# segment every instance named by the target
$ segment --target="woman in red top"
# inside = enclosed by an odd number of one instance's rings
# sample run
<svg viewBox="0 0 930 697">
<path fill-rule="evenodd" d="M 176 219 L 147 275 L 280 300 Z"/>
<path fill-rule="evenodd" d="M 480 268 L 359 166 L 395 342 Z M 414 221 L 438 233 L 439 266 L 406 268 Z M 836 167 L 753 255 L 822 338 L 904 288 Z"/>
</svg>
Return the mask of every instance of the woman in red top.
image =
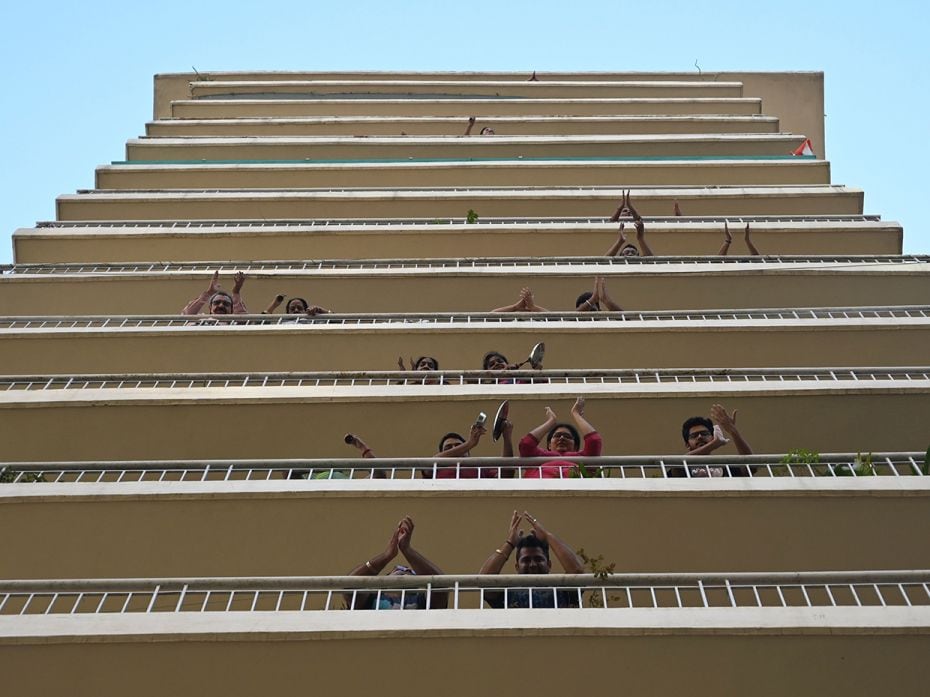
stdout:
<svg viewBox="0 0 930 697">
<path fill-rule="evenodd" d="M 602 440 L 594 427 L 584 417 L 584 398 L 579 396 L 571 410 L 571 414 L 575 424 L 559 423 L 555 412 L 546 406 L 546 421 L 523 437 L 519 444 L 520 457 L 545 457 L 600 456 L 602 449 Z M 522 478 L 568 478 L 577 470 L 576 463 L 556 459 L 538 466 L 523 466 Z M 547 449 L 540 448 L 539 443 L 545 433 Z"/>
</svg>

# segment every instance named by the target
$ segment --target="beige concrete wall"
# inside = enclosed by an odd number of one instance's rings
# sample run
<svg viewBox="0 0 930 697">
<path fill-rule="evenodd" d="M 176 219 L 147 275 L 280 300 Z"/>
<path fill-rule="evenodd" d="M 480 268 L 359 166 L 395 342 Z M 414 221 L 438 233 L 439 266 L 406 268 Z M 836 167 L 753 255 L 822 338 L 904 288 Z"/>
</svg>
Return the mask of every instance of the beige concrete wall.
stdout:
<svg viewBox="0 0 930 697">
<path fill-rule="evenodd" d="M 189 260 L 241 259 L 324 259 L 451 258 L 464 253 L 479 256 L 522 256 L 530 252 L 559 256 L 606 253 L 616 239 L 616 226 L 604 224 L 547 224 L 411 225 L 402 223 L 395 226 L 269 226 L 245 227 L 234 224 L 192 228 L 120 227 L 31 228 L 17 230 L 13 238 L 15 260 L 20 263 L 159 261 L 174 258 Z M 848 254 L 900 254 L 904 232 L 896 222 L 863 222 L 757 223 L 752 226 L 754 243 L 763 253 L 816 255 L 835 254 L 839 248 Z M 647 229 L 651 246 L 660 254 L 697 255 L 718 251 L 722 238 L 720 223 L 649 223 Z M 732 250 L 734 254 L 746 253 L 738 233 Z"/>
<path fill-rule="evenodd" d="M 569 321 L 558 327 L 551 324 L 445 326 L 427 327 L 407 326 L 342 328 L 319 325 L 264 328 L 187 328 L 154 330 L 0 331 L 0 361 L 4 374 L 40 375 L 53 366 L 55 373 L 235 372 L 395 370 L 398 355 L 408 364 L 423 353 L 436 357 L 443 369 L 480 369 L 481 356 L 492 347 L 515 360 L 528 354 L 531 346 L 542 339 L 547 345 L 546 366 L 551 369 L 628 368 L 701 368 L 709 365 L 749 367 L 854 366 L 866 362 L 874 366 L 915 366 L 930 363 L 930 321 L 869 320 L 780 322 L 693 322 L 682 321 L 578 325 Z"/>
<path fill-rule="evenodd" d="M 320 163 L 312 164 L 240 164 L 218 165 L 131 164 L 100 166 L 96 172 L 96 189 L 186 189 L 236 188 L 251 189 L 274 188 L 323 188 L 382 187 L 388 180 L 398 187 L 455 187 L 562 186 L 571 181 L 573 186 L 704 186 L 813 185 L 830 183 L 829 162 L 808 160 L 648 161 L 604 161 L 567 162 L 554 160 L 546 162 L 532 161 L 444 163 L 422 162 L 347 164 Z"/>
<path fill-rule="evenodd" d="M 293 119 L 246 119 L 202 120 L 164 119 L 146 124 L 146 135 L 155 137 L 200 136 L 394 136 L 404 134 L 411 136 L 463 135 L 468 122 L 464 117 L 373 117 L 364 118 L 336 117 Z M 487 117 L 475 123 L 471 133 L 477 136 L 483 127 L 492 127 L 498 135 L 608 135 L 714 133 L 776 133 L 779 129 L 778 118 L 762 116 L 741 117 L 713 115 L 709 116 L 554 117 L 550 116 L 510 117 Z"/>
<path fill-rule="evenodd" d="M 305 137 L 269 138 L 150 138 L 129 140 L 126 146 L 126 159 L 132 161 L 196 161 L 336 160 L 433 159 L 606 158 L 613 157 L 636 158 L 677 157 L 788 157 L 803 142 L 801 137 L 789 134 L 686 134 L 648 135 L 621 136 L 503 136 L 468 138 L 453 136 L 408 138 L 403 136 L 383 137 L 342 137 L 320 138 Z"/>
<path fill-rule="evenodd" d="M 588 384 L 344 387 L 185 389 L 7 391 L 0 394 L 6 461 L 142 459 L 225 459 L 345 457 L 355 454 L 341 441 L 344 433 L 358 431 L 380 457 L 432 456 L 442 433 L 467 429 L 480 411 L 493 415 L 500 401 L 509 398 L 516 435 L 543 423 L 547 405 L 566 418 L 577 395 L 586 395 L 588 420 L 602 431 L 605 455 L 649 455 L 683 451 L 679 425 L 690 416 L 707 413 L 715 401 L 740 412 L 741 429 L 757 453 L 782 453 L 797 447 L 824 452 L 926 450 L 926 430 L 921 423 L 900 415 L 928 413 L 930 392 L 924 380 L 911 383 L 872 380 L 855 383 L 683 383 L 649 386 Z M 473 455 L 500 455 L 499 446 L 486 441 Z"/>
<path fill-rule="evenodd" d="M 744 95 L 762 98 L 764 113 L 779 117 L 784 130 L 806 135 L 812 139 L 814 150 L 819 158 L 825 158 L 824 111 L 824 76 L 822 72 L 770 72 L 766 73 L 721 72 L 717 73 L 542 73 L 542 80 L 570 77 L 575 80 L 599 79 L 686 80 L 698 79 L 742 82 Z M 170 113 L 170 102 L 175 99 L 183 99 L 190 96 L 189 82 L 194 76 L 190 74 L 166 74 L 155 76 L 155 117 L 166 116 Z M 373 73 L 242 73 L 217 73 L 208 75 L 214 79 L 343 79 L 351 77 L 358 79 L 385 79 L 388 75 Z M 480 78 L 481 74 L 422 73 L 402 75 L 410 80 L 416 77 L 468 80 Z M 495 79 L 526 79 L 521 75 L 494 74 Z"/>
<path fill-rule="evenodd" d="M 374 114 L 393 116 L 449 116 L 461 118 L 472 114 L 478 117 L 501 116 L 533 116 L 541 113 L 556 116 L 668 115 L 707 115 L 716 114 L 749 116 L 761 114 L 761 98 L 737 98 L 649 99 L 582 99 L 574 100 L 552 99 L 445 99 L 438 101 L 401 99 L 292 100 L 244 99 L 223 100 L 217 99 L 176 101 L 171 104 L 168 116 L 175 118 L 301 117 L 314 116 L 369 116 Z"/>
<path fill-rule="evenodd" d="M 125 695 L 128 684 L 139 697 L 195 691 L 235 696 L 261 694 L 270 690 L 279 695 L 306 695 L 308 688 L 334 694 L 367 694 L 378 681 L 382 690 L 410 695 L 471 695 L 491 687 L 502 694 L 526 690 L 527 670 L 514 668 L 515 657 L 532 656 L 539 694 L 575 694 L 583 683 L 623 690 L 631 694 L 686 694 L 699 696 L 750 693 L 764 697 L 791 694 L 879 694 L 893 683 L 896 696 L 922 695 L 929 673 L 924 660 L 927 630 L 890 628 L 814 630 L 775 626 L 763 631 L 739 628 L 661 632 L 649 631 L 591 632 L 571 627 L 548 632 L 525 632 L 518 627 L 493 633 L 480 632 L 396 632 L 391 635 L 350 632 L 328 641 L 297 632 L 290 634 L 265 634 L 256 620 L 254 632 L 243 631 L 233 640 L 205 627 L 204 635 L 154 641 L 146 635 L 117 640 L 5 646 L 0 656 L 10 689 L 19 694 L 61 694 L 73 691 L 77 679 L 88 695 Z"/>
<path fill-rule="evenodd" d="M 353 273 L 257 272 L 250 274 L 241 293 L 252 311 L 259 312 L 279 293 L 302 297 L 340 312 L 418 312 L 487 311 L 518 300 L 521 287 L 533 288 L 537 304 L 559 312 L 573 310 L 576 296 L 591 288 L 594 275 L 605 276 L 611 296 L 627 310 L 650 310 L 723 308 L 873 306 L 925 303 L 930 291 L 930 277 L 925 264 L 893 265 L 838 265 L 819 268 L 812 264 L 791 265 L 715 267 L 673 265 L 610 267 L 586 266 L 501 269 L 484 271 L 392 270 Z M 0 315 L 127 314 L 162 314 L 180 311 L 190 299 L 197 297 L 208 287 L 211 274 L 207 271 L 165 274 L 49 275 L 0 277 Z M 226 289 L 232 286 L 232 269 L 220 279 Z"/>
<path fill-rule="evenodd" d="M 56 201 L 57 219 L 70 221 L 93 220 L 137 221 L 148 220 L 296 220 L 386 218 L 464 219 L 469 209 L 484 217 L 608 217 L 615 209 L 622 191 L 608 189 L 569 191 L 563 189 L 430 191 L 398 191 L 381 189 L 377 191 L 297 192 L 277 192 L 259 191 L 206 193 L 86 193 L 59 196 Z M 636 192 L 636 208 L 643 216 L 666 216 L 671 214 L 676 200 L 690 216 L 777 215 L 861 215 L 863 211 L 863 191 L 839 186 L 764 188 L 678 188 L 644 189 Z"/>
<path fill-rule="evenodd" d="M 926 478 L 778 478 L 763 480 L 662 480 L 474 481 L 344 481 L 296 480 L 124 484 L 0 484 L 0 525 L 29 532 L 8 537 L 0 564 L 0 578 L 107 578 L 341 575 L 383 550 L 397 521 L 409 514 L 416 523 L 414 546 L 447 573 L 475 574 L 506 535 L 513 510 L 529 511 L 574 548 L 616 564 L 617 573 L 897 569 L 930 567 L 930 543 L 921 533 L 930 499 Z M 611 446 L 626 437 L 615 432 Z"/>
</svg>

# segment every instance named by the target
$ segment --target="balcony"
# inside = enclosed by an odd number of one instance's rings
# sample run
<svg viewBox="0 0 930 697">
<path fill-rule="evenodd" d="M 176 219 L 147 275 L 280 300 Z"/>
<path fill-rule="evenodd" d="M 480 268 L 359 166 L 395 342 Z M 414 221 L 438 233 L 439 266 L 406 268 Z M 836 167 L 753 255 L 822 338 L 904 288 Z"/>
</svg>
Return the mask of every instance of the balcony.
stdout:
<svg viewBox="0 0 930 697">
<path fill-rule="evenodd" d="M 325 598 L 363 580 L 376 591 L 382 584 L 371 579 L 166 579 L 4 583 L 5 597 L 54 610 L 48 614 L 10 614 L 0 617 L 0 642 L 11 663 L 6 682 L 17 692 L 66 693 L 76 675 L 93 675 L 96 695 L 124 694 L 127 684 L 139 685 L 142 695 L 151 684 L 161 692 L 207 683 L 224 694 L 235 695 L 311 682 L 325 691 L 365 691 L 373 674 L 389 674 L 414 653 L 424 666 L 404 682 L 407 694 L 434 694 L 438 674 L 469 690 L 492 680 L 501 690 L 520 690 L 526 677 L 513 668 L 513 654 L 530 649 L 537 661 L 555 665 L 584 663 L 599 651 L 624 657 L 623 683 L 631 690 L 716 695 L 728 689 L 763 694 L 806 691 L 881 691 L 893 678 L 897 694 L 920 694 L 926 672 L 920 668 L 930 623 L 926 571 L 892 573 L 620 577 L 611 583 L 575 577 L 541 577 L 548 586 L 585 583 L 588 594 L 631 599 L 630 606 L 555 610 L 434 610 L 387 613 L 327 611 Z M 414 580 L 421 587 L 438 580 L 451 585 L 456 598 L 484 584 L 534 584 L 539 577 L 426 577 Z M 593 660 L 585 679 L 604 686 L 616 680 L 616 662 Z M 571 691 L 579 677 L 568 671 L 551 670 L 546 683 L 554 689 Z M 777 692 L 759 684 L 759 676 L 778 670 Z M 450 651 L 472 667 L 467 670 L 448 667 Z M 72 614 L 48 604 L 51 599 L 61 608 L 82 608 Z M 361 660 L 372 673 L 356 669 Z"/>
<path fill-rule="evenodd" d="M 582 368 L 596 365 L 610 370 L 650 365 L 654 368 L 702 368 L 711 356 L 724 356 L 730 365 L 744 367 L 789 367 L 797 363 L 800 346 L 807 366 L 854 365 L 867 349 L 872 366 L 906 366 L 930 363 L 930 306 L 879 308 L 837 308 L 599 313 L 517 313 L 320 315 L 313 318 L 282 315 L 237 316 L 234 324 L 192 325 L 190 316 L 72 316 L 0 317 L 0 362 L 7 374 L 40 374 L 48 365 L 63 373 L 243 371 L 370 370 L 393 369 L 398 355 L 407 358 L 429 352 L 445 368 L 477 368 L 489 347 L 515 357 L 527 353 L 531 345 L 542 338 L 548 346 L 548 368 Z"/>
<path fill-rule="evenodd" d="M 170 258 L 210 261 L 222 256 L 232 259 L 385 259 L 401 257 L 433 258 L 457 256 L 465 246 L 475 256 L 522 256 L 530 249 L 543 248 L 547 255 L 573 256 L 581 252 L 606 251 L 616 239 L 617 225 L 604 223 L 606 216 L 593 219 L 542 220 L 529 218 L 505 220 L 481 219 L 475 224 L 466 224 L 463 220 L 323 221 L 264 222 L 254 221 L 169 221 L 144 223 L 114 222 L 43 222 L 36 227 L 17 230 L 13 239 L 16 260 L 20 263 L 105 262 L 159 261 Z M 903 233 L 899 223 L 879 221 L 876 217 L 796 218 L 745 217 L 761 250 L 783 254 L 831 255 L 840 247 L 850 255 L 901 254 Z M 701 255 L 720 248 L 722 221 L 692 217 L 648 218 L 648 233 L 655 249 L 667 254 Z"/>
<path fill-rule="evenodd" d="M 517 301 L 521 287 L 532 286 L 538 304 L 554 311 L 573 310 L 578 295 L 591 288 L 594 276 L 605 276 L 611 296 L 624 308 L 640 311 L 712 308 L 716 310 L 807 307 L 916 305 L 930 297 L 930 260 L 926 257 L 843 257 L 816 258 L 782 257 L 724 257 L 712 258 L 649 257 L 524 258 L 404 260 L 194 263 L 17 265 L 4 268 L 0 278 L 0 316 L 87 314 L 159 314 L 182 307 L 208 287 L 214 268 L 220 270 L 228 287 L 233 272 L 240 269 L 250 277 L 243 291 L 254 312 L 279 294 L 307 296 L 322 306 L 348 313 L 484 312 Z"/>
</svg>

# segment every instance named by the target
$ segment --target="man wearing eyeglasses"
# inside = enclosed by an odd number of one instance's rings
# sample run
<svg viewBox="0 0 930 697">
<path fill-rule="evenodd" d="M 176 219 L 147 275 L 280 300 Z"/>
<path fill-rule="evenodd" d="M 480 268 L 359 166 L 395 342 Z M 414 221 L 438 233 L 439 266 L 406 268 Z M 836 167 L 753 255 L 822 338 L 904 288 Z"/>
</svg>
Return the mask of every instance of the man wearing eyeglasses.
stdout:
<svg viewBox="0 0 930 697">
<path fill-rule="evenodd" d="M 566 574 L 580 574 L 585 571 L 582 561 L 569 546 L 556 535 L 545 528 L 539 520 L 527 512 L 521 514 L 514 510 L 508 534 L 501 547 L 492 553 L 481 568 L 478 574 L 499 574 L 512 553 L 516 553 L 515 564 L 516 574 L 548 574 L 551 568 L 550 549 L 556 555 Z M 580 606 L 578 590 L 570 589 L 554 590 L 549 588 L 527 589 L 518 588 L 505 591 L 484 591 L 484 599 L 491 608 L 576 608 Z M 525 535 L 520 528 L 521 520 L 526 520 L 533 529 Z"/>
<path fill-rule="evenodd" d="M 711 406 L 710 418 L 695 416 L 688 419 L 682 424 L 682 434 L 687 450 L 686 455 L 709 455 L 732 441 L 740 455 L 749 455 L 754 454 L 751 447 L 736 427 L 736 410 L 730 415 L 720 403 Z M 702 467 L 690 467 L 688 474 L 693 477 L 749 476 L 749 468 L 742 466 L 731 466 L 727 472 L 724 467 Z M 683 477 L 687 476 L 682 466 L 669 470 L 669 477 Z"/>
</svg>

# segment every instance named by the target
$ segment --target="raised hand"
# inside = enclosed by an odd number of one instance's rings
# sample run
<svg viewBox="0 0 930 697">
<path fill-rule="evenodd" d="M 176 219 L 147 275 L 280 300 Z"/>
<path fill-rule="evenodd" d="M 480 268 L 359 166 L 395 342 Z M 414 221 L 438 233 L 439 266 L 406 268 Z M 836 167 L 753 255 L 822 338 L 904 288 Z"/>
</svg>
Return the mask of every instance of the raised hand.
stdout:
<svg viewBox="0 0 930 697">
<path fill-rule="evenodd" d="M 410 547 L 414 526 L 413 519 L 406 515 L 398 524 L 397 533 L 398 547 L 400 551 L 406 554 Z"/>
<path fill-rule="evenodd" d="M 579 396 L 572 407 L 571 411 L 573 415 L 583 417 L 584 414 L 585 400 L 583 396 Z"/>
<path fill-rule="evenodd" d="M 728 227 L 728 221 L 725 220 L 724 226 L 725 242 L 728 246 L 732 242 L 732 238 L 733 239 Z"/>
<path fill-rule="evenodd" d="M 537 518 L 533 517 L 528 511 L 524 511 L 523 516 L 531 525 L 535 534 L 536 538 L 542 541 L 547 541 L 549 534 L 548 532 Z"/>
<path fill-rule="evenodd" d="M 219 291 L 221 287 L 219 280 L 219 272 L 217 269 L 214 273 L 211 279 L 210 283 L 208 287 L 208 294 L 212 295 Z"/>
<path fill-rule="evenodd" d="M 727 435 L 732 436 L 736 431 L 736 423 L 737 409 L 730 415 L 721 404 L 715 404 L 711 406 L 710 417 L 712 422 L 720 427 Z"/>
<path fill-rule="evenodd" d="M 486 428 L 482 425 L 476 423 L 471 426 L 469 439 L 473 444 L 477 444 L 480 440 L 481 437 L 487 433 Z"/>
<path fill-rule="evenodd" d="M 513 513 L 508 534 L 506 539 L 514 549 L 518 541 L 524 535 L 520 529 L 520 525 L 523 515 L 514 510 Z"/>
<path fill-rule="evenodd" d="M 547 421 L 554 423 L 559 419 L 556 414 L 548 405 L 545 408 L 546 417 Z"/>
<path fill-rule="evenodd" d="M 234 282 L 233 293 L 238 294 L 243 286 L 245 279 L 245 274 L 239 270 L 234 276 Z"/>
</svg>

